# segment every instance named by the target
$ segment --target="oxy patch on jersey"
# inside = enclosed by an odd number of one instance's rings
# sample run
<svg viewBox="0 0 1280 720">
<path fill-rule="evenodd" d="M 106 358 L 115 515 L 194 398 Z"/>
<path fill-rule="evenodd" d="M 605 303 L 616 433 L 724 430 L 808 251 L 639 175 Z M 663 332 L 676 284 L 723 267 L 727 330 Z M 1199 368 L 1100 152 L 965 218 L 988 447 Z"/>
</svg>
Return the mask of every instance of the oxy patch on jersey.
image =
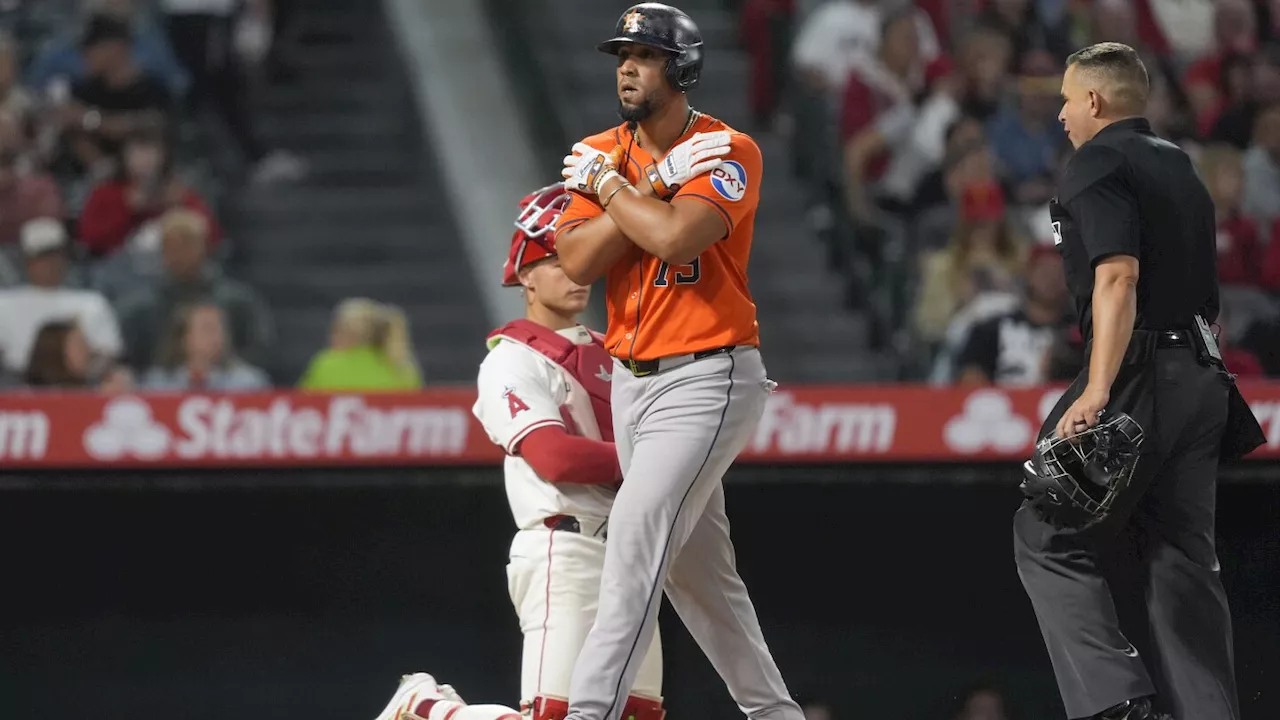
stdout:
<svg viewBox="0 0 1280 720">
<path fill-rule="evenodd" d="M 711 183 L 716 192 L 727 200 L 734 201 L 740 200 L 745 196 L 748 182 L 747 174 L 743 166 L 735 161 L 729 160 L 723 162 L 721 166 L 711 171 L 710 175 Z"/>
</svg>

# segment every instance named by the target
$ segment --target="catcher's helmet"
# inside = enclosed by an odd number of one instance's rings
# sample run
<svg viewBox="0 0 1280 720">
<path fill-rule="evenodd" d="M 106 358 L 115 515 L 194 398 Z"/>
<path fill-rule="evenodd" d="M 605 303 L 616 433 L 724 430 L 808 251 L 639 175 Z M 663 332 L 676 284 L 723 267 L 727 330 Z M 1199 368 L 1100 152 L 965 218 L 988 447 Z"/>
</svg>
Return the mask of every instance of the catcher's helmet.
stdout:
<svg viewBox="0 0 1280 720">
<path fill-rule="evenodd" d="M 703 64 L 703 40 L 699 30 L 691 18 L 684 12 L 669 5 L 653 2 L 634 5 L 621 15 L 616 25 L 614 37 L 598 45 L 598 50 L 615 56 L 624 43 L 634 43 L 661 49 L 671 54 L 665 68 L 665 76 L 672 87 L 680 91 L 692 90 L 698 83 Z"/>
<path fill-rule="evenodd" d="M 524 197 L 519 204 L 520 212 L 514 224 L 516 228 L 511 240 L 511 246 L 508 259 L 504 264 L 503 286 L 515 286 L 521 284 L 518 277 L 519 270 L 532 263 L 555 255 L 554 232 L 558 220 L 571 199 L 569 193 L 560 182 L 535 191 Z"/>
<path fill-rule="evenodd" d="M 1033 457 L 1023 464 L 1024 478 L 1020 488 L 1027 497 L 1045 506 L 1052 512 L 1068 519 L 1081 519 L 1088 523 L 1096 522 L 1107 515 L 1118 497 L 1128 488 L 1137 465 L 1144 434 L 1138 423 L 1125 413 L 1116 413 L 1089 430 L 1066 438 L 1050 436 L 1038 441 Z"/>
</svg>

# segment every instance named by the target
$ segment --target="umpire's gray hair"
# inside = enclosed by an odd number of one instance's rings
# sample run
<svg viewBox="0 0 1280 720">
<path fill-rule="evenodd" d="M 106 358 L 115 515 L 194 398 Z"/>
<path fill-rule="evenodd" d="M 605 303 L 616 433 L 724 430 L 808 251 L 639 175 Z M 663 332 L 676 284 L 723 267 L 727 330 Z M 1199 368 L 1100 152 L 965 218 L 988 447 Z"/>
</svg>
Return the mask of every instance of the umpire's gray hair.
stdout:
<svg viewBox="0 0 1280 720">
<path fill-rule="evenodd" d="M 1084 72 L 1107 86 L 1110 91 L 1108 99 L 1115 103 L 1119 111 L 1126 114 L 1141 114 L 1145 109 L 1150 91 L 1150 81 L 1145 65 L 1134 48 L 1118 42 L 1103 42 L 1089 46 L 1074 53 L 1067 58 L 1066 64 L 1068 68 L 1075 66 L 1078 72 Z"/>
</svg>

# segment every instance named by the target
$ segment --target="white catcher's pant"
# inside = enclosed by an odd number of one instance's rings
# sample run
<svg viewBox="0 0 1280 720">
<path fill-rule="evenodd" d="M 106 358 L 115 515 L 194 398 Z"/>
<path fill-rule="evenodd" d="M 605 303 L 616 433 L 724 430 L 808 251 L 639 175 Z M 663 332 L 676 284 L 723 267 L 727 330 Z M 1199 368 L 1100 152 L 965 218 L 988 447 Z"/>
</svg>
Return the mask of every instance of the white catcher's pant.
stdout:
<svg viewBox="0 0 1280 720">
<path fill-rule="evenodd" d="M 519 531 L 513 540 L 507 572 L 510 596 L 524 636 L 520 695 L 522 703 L 531 703 L 538 694 L 568 699 L 573 667 L 596 617 L 606 543 L 593 536 L 602 520 L 584 520 L 582 533 L 541 529 Z M 639 666 L 631 692 L 655 699 L 662 697 L 662 656 L 659 635 L 655 632 L 646 644 L 648 650 Z M 623 690 L 624 701 L 629 692 Z"/>
<path fill-rule="evenodd" d="M 722 484 L 723 475 L 745 447 L 761 417 L 771 388 L 758 349 L 737 347 L 733 352 L 699 360 L 638 379 L 617 362 L 612 378 L 612 406 L 616 443 L 625 477 L 610 514 L 598 618 L 586 640 L 573 673 L 568 720 L 619 720 L 627 694 L 625 688 L 640 671 L 638 648 L 646 647 L 654 636 L 663 588 L 688 630 L 725 683 L 730 694 L 744 714 L 756 720 L 803 720 L 802 712 L 791 696 L 766 644 L 750 596 L 736 569 Z"/>
</svg>

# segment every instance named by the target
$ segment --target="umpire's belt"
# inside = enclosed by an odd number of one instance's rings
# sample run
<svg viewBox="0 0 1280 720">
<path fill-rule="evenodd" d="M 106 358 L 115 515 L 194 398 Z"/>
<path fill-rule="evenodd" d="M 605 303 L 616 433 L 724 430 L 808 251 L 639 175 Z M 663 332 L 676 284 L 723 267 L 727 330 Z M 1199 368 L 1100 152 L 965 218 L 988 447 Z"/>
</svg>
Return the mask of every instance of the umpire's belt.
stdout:
<svg viewBox="0 0 1280 720">
<path fill-rule="evenodd" d="M 634 376 L 639 377 L 664 372 L 695 361 L 722 354 L 731 353 L 736 346 L 725 346 L 714 349 L 687 354 L 671 356 L 650 360 L 618 359 Z"/>
<path fill-rule="evenodd" d="M 550 530 L 585 535 L 602 539 L 607 538 L 607 519 L 601 520 L 596 520 L 585 518 L 579 518 L 571 515 L 560 514 L 547 517 L 542 523 Z"/>
<path fill-rule="evenodd" d="M 1124 365 L 1142 364 L 1151 360 L 1154 349 L 1194 347 L 1191 331 L 1182 329 L 1162 330 L 1134 329 L 1130 341 L 1122 361 Z M 1090 358 L 1092 353 L 1092 338 L 1086 345 L 1084 358 Z"/>
</svg>

